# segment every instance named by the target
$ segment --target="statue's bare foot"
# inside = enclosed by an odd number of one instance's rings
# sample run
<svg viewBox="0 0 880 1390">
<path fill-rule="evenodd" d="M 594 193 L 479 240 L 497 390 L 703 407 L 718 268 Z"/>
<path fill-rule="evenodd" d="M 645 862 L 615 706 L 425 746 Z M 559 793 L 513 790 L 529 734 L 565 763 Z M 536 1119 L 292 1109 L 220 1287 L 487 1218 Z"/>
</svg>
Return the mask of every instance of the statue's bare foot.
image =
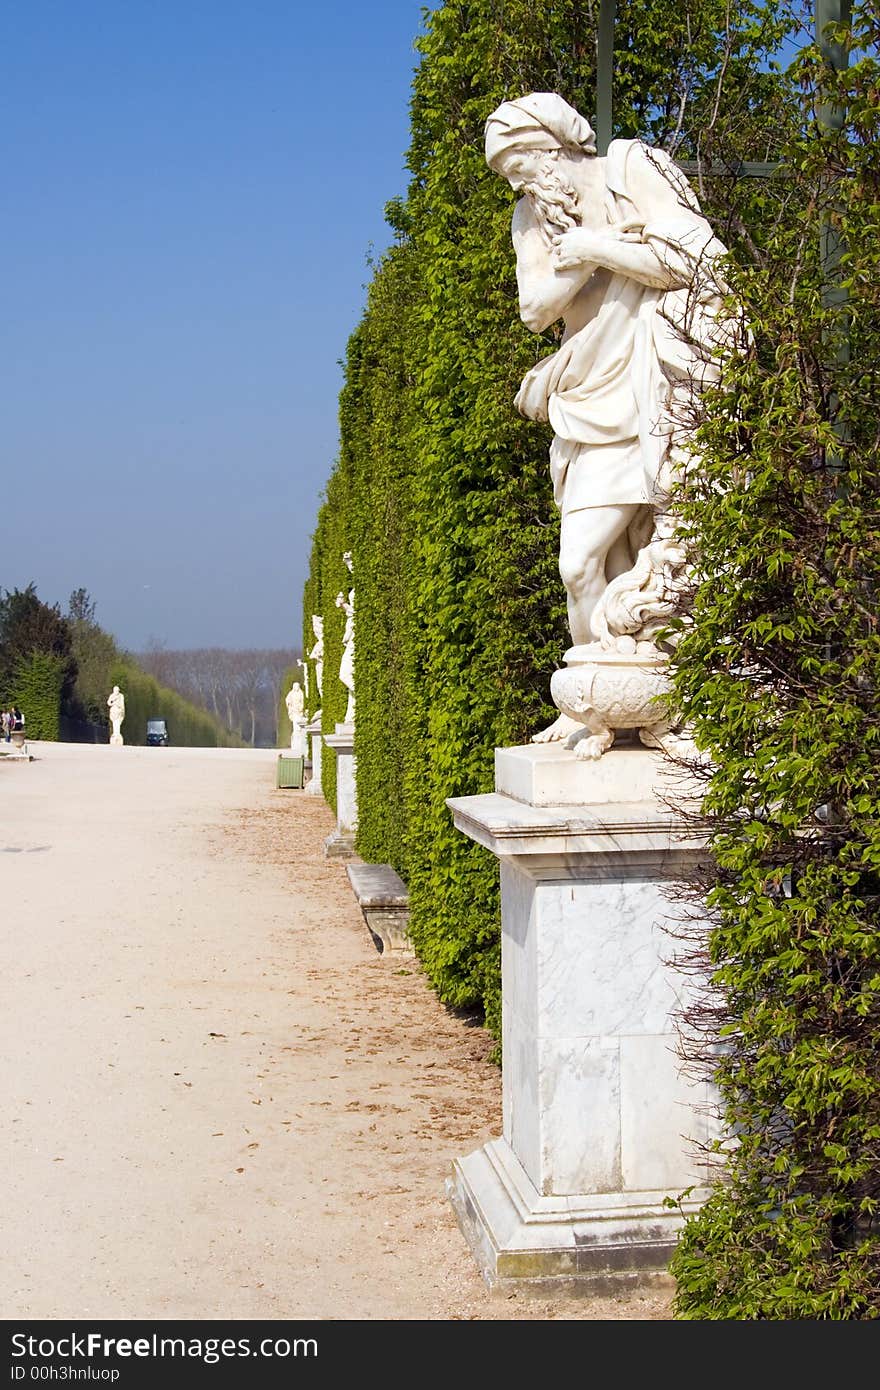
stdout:
<svg viewBox="0 0 880 1390">
<path fill-rule="evenodd" d="M 582 732 L 584 727 L 582 724 L 562 712 L 555 721 L 547 728 L 532 736 L 531 742 L 544 743 L 565 740 L 573 734 Z"/>
<path fill-rule="evenodd" d="M 612 730 L 607 729 L 601 732 L 593 734 L 580 740 L 574 748 L 575 756 L 578 760 L 598 760 L 612 745 L 614 741 L 614 734 Z"/>
</svg>

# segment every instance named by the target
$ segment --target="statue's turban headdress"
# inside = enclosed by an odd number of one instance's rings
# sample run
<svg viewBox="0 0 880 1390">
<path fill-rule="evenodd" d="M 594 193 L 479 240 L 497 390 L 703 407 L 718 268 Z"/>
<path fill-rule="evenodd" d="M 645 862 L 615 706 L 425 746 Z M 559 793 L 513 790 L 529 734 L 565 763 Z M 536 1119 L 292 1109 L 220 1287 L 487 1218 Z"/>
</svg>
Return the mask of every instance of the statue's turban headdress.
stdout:
<svg viewBox="0 0 880 1390">
<path fill-rule="evenodd" d="M 493 169 L 497 160 L 510 150 L 553 150 L 563 148 L 582 151 L 588 154 L 596 154 L 595 132 L 589 122 L 556 93 L 535 92 L 501 104 L 488 118 L 485 125 L 485 153 L 487 162 Z"/>
</svg>

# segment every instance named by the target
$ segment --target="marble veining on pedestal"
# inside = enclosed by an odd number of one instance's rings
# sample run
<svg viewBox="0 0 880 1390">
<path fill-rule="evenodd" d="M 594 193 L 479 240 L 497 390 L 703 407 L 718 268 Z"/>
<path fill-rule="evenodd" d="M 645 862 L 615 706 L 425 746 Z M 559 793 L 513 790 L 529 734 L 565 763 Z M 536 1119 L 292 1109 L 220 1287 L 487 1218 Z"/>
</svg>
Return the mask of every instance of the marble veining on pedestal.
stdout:
<svg viewBox="0 0 880 1390">
<path fill-rule="evenodd" d="M 667 801 L 650 790 L 671 771 L 663 754 L 636 749 L 620 781 L 628 798 L 639 784 L 648 789 L 641 800 L 605 800 L 618 751 L 598 763 L 577 765 L 582 802 L 537 806 L 497 793 L 448 800 L 456 825 L 499 857 L 502 911 L 502 1137 L 455 1165 L 449 1194 L 490 1286 L 521 1278 L 531 1283 L 574 1281 L 590 1289 L 605 1280 L 651 1280 L 660 1273 L 674 1246 L 676 1226 L 663 1205 L 692 1188 L 697 1203 L 708 1179 L 703 1148 L 710 1132 L 708 1090 L 684 1078 L 676 1049 L 676 1018 L 692 997 L 693 983 L 675 968 L 676 943 L 668 930 L 679 920 L 674 887 L 706 850 L 699 822 L 682 827 Z M 518 769 L 519 784 L 541 790 L 548 766 L 572 752 L 531 746 L 518 750 L 498 750 L 496 766 Z M 591 1252 L 585 1266 L 579 1253 L 571 1262 L 561 1233 L 568 1210 L 574 1250 Z M 625 1214 L 617 1226 L 596 1214 L 599 1198 Z M 501 1220 L 507 1234 L 480 1225 Z M 522 1210 L 523 1192 L 536 1207 Z M 683 800 L 694 791 L 682 779 Z"/>
</svg>

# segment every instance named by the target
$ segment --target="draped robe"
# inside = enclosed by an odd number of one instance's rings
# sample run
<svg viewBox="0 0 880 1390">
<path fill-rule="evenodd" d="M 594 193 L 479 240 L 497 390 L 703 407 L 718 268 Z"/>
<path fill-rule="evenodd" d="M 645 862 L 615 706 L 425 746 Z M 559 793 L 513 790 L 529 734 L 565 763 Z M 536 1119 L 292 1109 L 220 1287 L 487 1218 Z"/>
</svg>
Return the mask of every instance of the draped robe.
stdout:
<svg viewBox="0 0 880 1390">
<path fill-rule="evenodd" d="M 549 421 L 555 431 L 549 459 L 555 500 L 564 513 L 590 507 L 641 503 L 663 509 L 671 479 L 672 455 L 682 429 L 676 426 L 676 402 L 717 376 L 719 356 L 729 333 L 721 314 L 724 289 L 717 272 L 716 260 L 725 250 L 702 215 L 692 188 L 667 154 L 633 139 L 611 141 L 605 161 L 604 235 L 649 246 L 670 279 L 669 289 L 651 287 L 626 274 L 598 267 L 576 297 L 587 294 L 596 308 L 585 324 L 565 331 L 560 348 L 527 372 L 514 403 L 527 418 Z M 514 218 L 514 243 L 520 261 L 527 238 L 532 259 L 539 235 L 547 251 L 543 275 L 552 273 L 551 253 L 528 197 L 519 202 Z"/>
</svg>

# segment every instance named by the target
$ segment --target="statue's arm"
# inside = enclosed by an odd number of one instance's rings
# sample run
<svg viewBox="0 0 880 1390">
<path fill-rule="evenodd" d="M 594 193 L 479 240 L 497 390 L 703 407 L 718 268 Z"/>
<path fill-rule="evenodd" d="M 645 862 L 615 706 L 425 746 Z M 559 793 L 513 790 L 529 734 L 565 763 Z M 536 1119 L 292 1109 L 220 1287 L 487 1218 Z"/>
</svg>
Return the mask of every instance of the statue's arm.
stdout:
<svg viewBox="0 0 880 1390">
<path fill-rule="evenodd" d="M 570 268 L 558 268 L 527 201 L 523 198 L 515 209 L 512 227 L 521 320 L 532 332 L 540 333 L 560 318 L 596 268 L 596 263 L 580 262 Z"/>
<path fill-rule="evenodd" d="M 592 271 L 597 264 L 617 274 L 623 274 L 649 287 L 667 290 L 683 283 L 675 273 L 675 267 L 665 264 L 651 246 L 615 235 L 613 231 L 603 232 L 580 228 L 563 234 L 553 252 L 553 262 L 560 270 L 573 269 L 581 265 L 589 265 Z"/>
<path fill-rule="evenodd" d="M 712 232 L 680 174 L 663 151 L 649 149 L 634 142 L 626 162 L 627 196 L 637 214 L 630 222 L 601 231 L 580 228 L 564 234 L 553 251 L 553 261 L 560 269 L 587 261 L 596 262 L 615 273 L 624 274 L 648 286 L 664 290 L 684 287 L 690 283 L 698 260 L 712 239 Z"/>
</svg>

